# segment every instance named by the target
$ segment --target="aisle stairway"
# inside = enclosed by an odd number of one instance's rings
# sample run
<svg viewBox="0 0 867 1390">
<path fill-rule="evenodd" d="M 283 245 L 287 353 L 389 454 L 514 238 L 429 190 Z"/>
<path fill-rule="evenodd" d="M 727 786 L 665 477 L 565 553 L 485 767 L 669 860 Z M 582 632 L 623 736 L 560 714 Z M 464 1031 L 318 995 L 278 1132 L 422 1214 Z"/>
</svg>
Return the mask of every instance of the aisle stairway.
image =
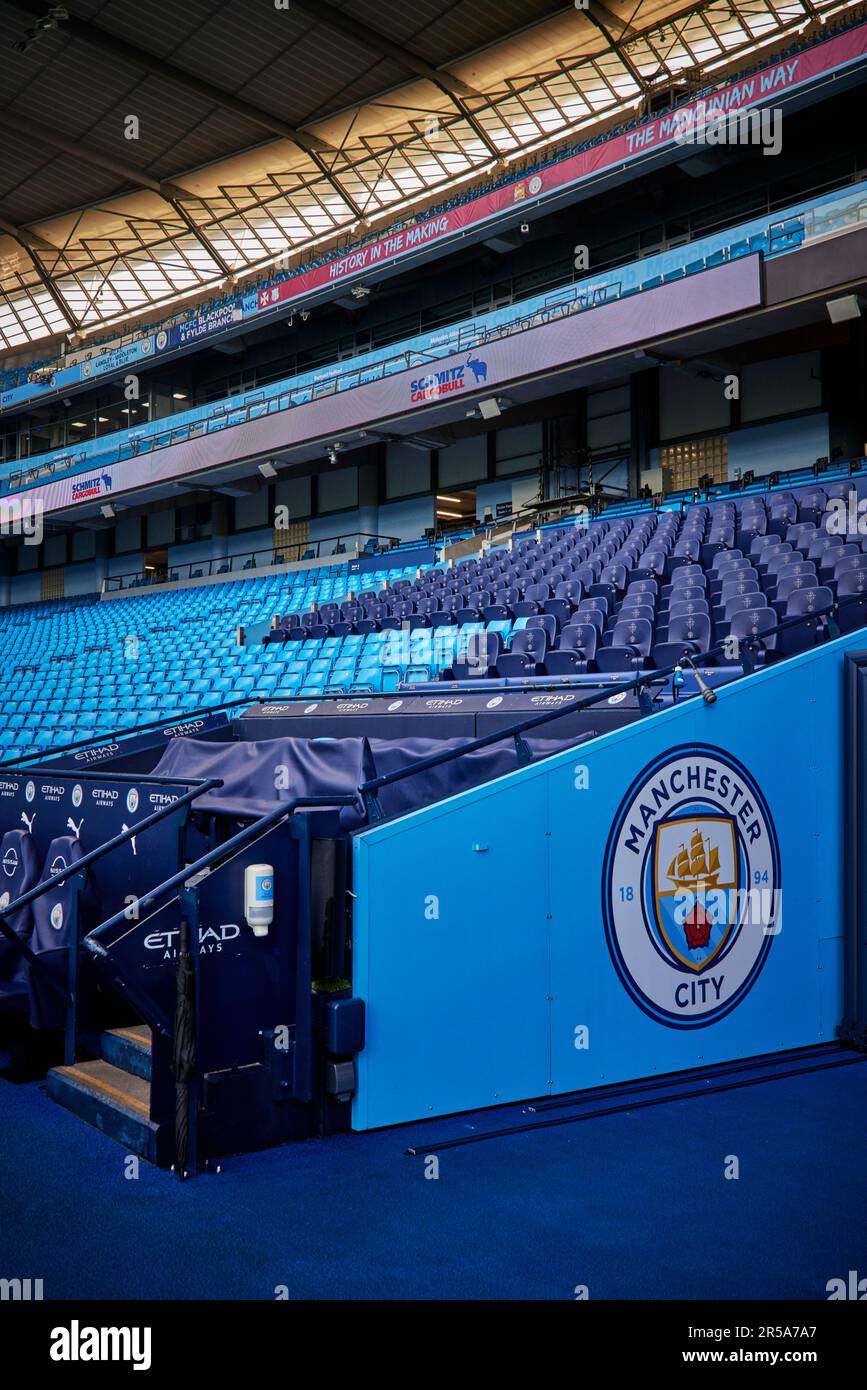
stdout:
<svg viewBox="0 0 867 1390">
<path fill-rule="evenodd" d="M 100 1039 L 100 1058 L 54 1068 L 47 1075 L 47 1090 L 51 1098 L 119 1143 L 129 1152 L 137 1154 L 154 1163 L 165 1162 L 171 1142 L 171 1134 L 150 1119 L 151 1031 L 142 1024 L 106 1031 Z"/>
</svg>

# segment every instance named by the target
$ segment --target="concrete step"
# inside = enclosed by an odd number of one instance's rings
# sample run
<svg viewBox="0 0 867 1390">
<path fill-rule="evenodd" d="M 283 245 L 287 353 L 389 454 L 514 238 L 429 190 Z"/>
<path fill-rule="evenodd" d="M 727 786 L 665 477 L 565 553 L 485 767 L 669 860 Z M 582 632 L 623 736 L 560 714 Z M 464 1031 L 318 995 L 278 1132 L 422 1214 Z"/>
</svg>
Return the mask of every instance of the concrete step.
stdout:
<svg viewBox="0 0 867 1390">
<path fill-rule="evenodd" d="M 129 1152 L 135 1153 L 153 1163 L 166 1162 L 168 1138 L 150 1118 L 150 1084 L 148 1080 L 116 1067 L 103 1059 L 53 1068 L 46 1077 L 48 1094 L 58 1103 L 119 1143 Z"/>
<path fill-rule="evenodd" d="M 146 1080 L 151 1079 L 152 1047 L 151 1030 L 145 1025 L 138 1024 L 106 1031 L 100 1037 L 100 1052 L 102 1059 L 118 1069 Z"/>
</svg>

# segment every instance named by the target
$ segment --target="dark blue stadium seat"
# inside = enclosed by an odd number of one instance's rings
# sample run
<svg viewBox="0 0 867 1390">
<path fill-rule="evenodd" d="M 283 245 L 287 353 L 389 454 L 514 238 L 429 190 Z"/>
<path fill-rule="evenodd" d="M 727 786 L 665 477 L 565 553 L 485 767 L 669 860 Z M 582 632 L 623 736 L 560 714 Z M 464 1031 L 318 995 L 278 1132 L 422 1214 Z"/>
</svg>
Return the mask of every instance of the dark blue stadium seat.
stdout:
<svg viewBox="0 0 867 1390">
<path fill-rule="evenodd" d="M 498 663 L 502 658 L 502 641 L 498 634 L 482 631 L 475 640 L 468 642 L 466 653 L 462 659 L 455 661 L 446 673 L 448 678 L 456 680 L 487 678 L 496 674 Z"/>
<path fill-rule="evenodd" d="M 528 676 L 540 674 L 548 647 L 546 634 L 543 628 L 524 628 L 515 633 L 509 650 L 498 657 L 496 664 L 497 674 L 502 677 L 521 676 Z"/>
<path fill-rule="evenodd" d="M 740 609 L 732 615 L 728 635 L 740 642 L 759 639 L 756 645 L 751 647 L 752 661 L 757 665 L 763 664 L 777 651 L 778 639 L 776 633 L 763 639 L 761 634 L 776 626 L 779 620 L 774 610 L 768 607 L 758 607 L 746 609 Z M 717 664 L 741 664 L 741 655 L 723 655 L 717 658 Z"/>
<path fill-rule="evenodd" d="M 867 622 L 867 568 L 860 568 L 845 569 L 838 577 L 836 597 L 838 601 L 846 599 L 846 603 L 841 603 L 838 619 L 838 624 L 841 632 L 853 631 Z"/>
<path fill-rule="evenodd" d="M 779 634 L 779 650 L 786 655 L 792 655 L 810 648 L 830 635 L 827 618 L 822 615 L 823 610 L 828 610 L 834 602 L 834 596 L 830 588 L 814 585 L 794 590 L 787 599 L 782 617 L 786 620 L 803 616 L 804 622 Z"/>
<path fill-rule="evenodd" d="M 60 885 L 47 891 L 35 899 L 32 908 L 33 928 L 30 940 L 31 951 L 39 958 L 39 970 L 30 973 L 31 1021 L 35 1027 L 61 1028 L 66 1020 L 61 995 L 47 983 L 47 976 L 65 992 L 69 952 L 77 892 L 76 880 L 72 876 Z M 83 851 L 80 840 L 76 836 L 62 835 L 51 841 L 38 882 L 42 884 L 83 857 Z"/>
<path fill-rule="evenodd" d="M 646 617 L 630 621 L 616 624 L 613 631 L 611 645 L 597 650 L 596 659 L 600 671 L 607 672 L 630 671 L 643 667 L 649 658 L 653 639 L 653 625 Z"/>
<path fill-rule="evenodd" d="M 575 623 L 566 626 L 562 631 L 557 649 L 547 652 L 544 661 L 546 674 L 560 676 L 583 673 L 594 668 L 598 634 L 594 625 L 583 623 Z"/>
<path fill-rule="evenodd" d="M 657 667 L 662 668 L 676 664 L 684 654 L 696 656 L 708 650 L 711 645 L 711 620 L 707 613 L 689 613 L 672 616 L 669 626 L 666 641 L 654 645 L 652 654 L 654 663 Z"/>
</svg>

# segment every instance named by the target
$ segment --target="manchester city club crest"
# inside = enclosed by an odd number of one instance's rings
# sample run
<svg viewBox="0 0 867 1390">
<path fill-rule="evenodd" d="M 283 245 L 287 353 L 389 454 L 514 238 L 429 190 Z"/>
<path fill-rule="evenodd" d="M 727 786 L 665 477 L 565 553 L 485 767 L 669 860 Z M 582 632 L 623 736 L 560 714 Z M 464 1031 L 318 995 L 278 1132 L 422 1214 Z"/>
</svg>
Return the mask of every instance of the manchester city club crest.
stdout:
<svg viewBox="0 0 867 1390">
<path fill-rule="evenodd" d="M 704 744 L 672 749 L 652 763 L 636 778 L 618 810 L 606 850 L 603 878 L 603 917 L 609 949 L 617 972 L 635 1003 L 661 1024 L 688 1029 L 710 1025 L 734 1009 L 756 981 L 780 926 L 780 862 L 777 838 L 766 801 L 750 773 L 728 754 Z"/>
</svg>

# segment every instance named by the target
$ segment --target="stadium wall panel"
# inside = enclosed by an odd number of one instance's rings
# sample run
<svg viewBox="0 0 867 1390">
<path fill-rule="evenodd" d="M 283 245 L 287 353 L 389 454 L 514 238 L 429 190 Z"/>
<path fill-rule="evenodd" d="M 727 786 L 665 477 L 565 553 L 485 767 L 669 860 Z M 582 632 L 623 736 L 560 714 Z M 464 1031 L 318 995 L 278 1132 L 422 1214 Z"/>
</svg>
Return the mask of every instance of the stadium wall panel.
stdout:
<svg viewBox="0 0 867 1390">
<path fill-rule="evenodd" d="M 354 992 L 366 1000 L 369 1042 L 360 1057 L 352 1126 L 362 1129 L 602 1085 L 833 1040 L 842 1009 L 843 897 L 837 890 L 843 871 L 843 651 L 864 647 L 861 632 L 719 689 L 713 707 L 695 699 L 444 802 L 355 836 Z M 757 839 L 746 848 L 745 872 L 768 873 L 767 890 L 782 894 L 770 931 L 747 922 L 707 968 L 671 965 L 652 924 L 662 914 L 661 877 L 649 850 L 654 824 L 630 855 L 630 819 L 618 828 L 638 784 L 654 785 L 653 765 L 689 767 L 698 755 L 729 768 L 728 777 L 742 781 Z M 612 905 L 614 894 L 630 890 L 618 877 L 640 862 L 644 886 L 633 902 Z M 637 943 L 650 959 L 649 987 L 626 961 Z M 725 839 L 725 806 L 709 817 L 712 835 Z M 717 992 L 718 1003 L 689 999 L 692 987 Z M 745 823 L 735 817 L 734 839 L 745 834 Z"/>
<path fill-rule="evenodd" d="M 505 386 L 512 381 L 536 377 L 593 358 L 753 308 L 761 303 L 760 256 L 750 255 L 687 278 L 492 342 L 470 359 L 463 353 L 437 360 L 432 369 L 438 382 L 447 382 L 456 373 L 462 374 L 461 400 Z M 225 463 L 334 437 L 352 429 L 364 429 L 384 420 L 410 416 L 450 399 L 456 391 L 422 386 L 432 373 L 415 366 L 408 371 L 291 409 L 269 414 L 146 454 L 108 465 L 100 472 L 99 495 L 107 488 L 113 496 L 182 475 L 187 478 Z M 72 476 L 20 493 L 21 497 L 39 498 L 48 512 L 74 505 L 77 477 Z"/>
</svg>

